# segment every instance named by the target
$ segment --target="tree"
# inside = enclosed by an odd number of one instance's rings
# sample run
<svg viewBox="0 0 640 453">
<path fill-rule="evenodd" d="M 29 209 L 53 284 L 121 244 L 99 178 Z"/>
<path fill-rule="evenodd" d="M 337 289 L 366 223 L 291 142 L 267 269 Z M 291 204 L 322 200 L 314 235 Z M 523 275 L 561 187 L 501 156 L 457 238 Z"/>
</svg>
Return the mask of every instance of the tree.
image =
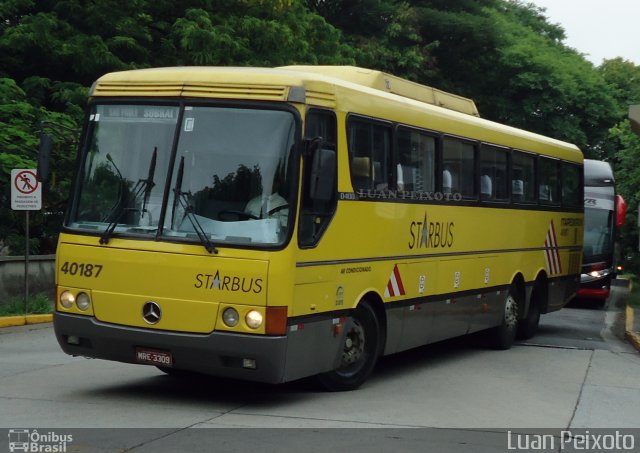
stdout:
<svg viewBox="0 0 640 453">
<path fill-rule="evenodd" d="M 20 254 L 23 246 L 17 238 L 24 234 L 23 219 L 8 208 L 8 176 L 12 168 L 34 168 L 40 130 L 44 127 L 55 136 L 52 181 L 45 196 L 44 211 L 33 216 L 31 236 L 37 239 L 32 249 L 45 253 L 53 253 L 71 184 L 78 134 L 90 84 L 105 72 L 147 67 L 201 64 L 218 65 L 259 65 L 272 66 L 298 63 L 354 64 L 352 48 L 343 43 L 340 31 L 330 25 L 319 15 L 308 10 L 302 0 L 189 0 L 178 2 L 166 0 L 96 1 L 72 0 L 5 0 L 0 6 L 0 172 L 0 245 L 6 249 L 10 243 L 11 253 Z"/>
<path fill-rule="evenodd" d="M 640 169 L 637 164 L 640 160 L 640 137 L 632 133 L 628 119 L 611 128 L 609 136 L 617 150 L 613 164 L 618 193 L 624 197 L 629 207 L 625 224 L 619 236 L 622 254 L 626 261 L 627 269 L 636 272 L 640 271 L 640 257 L 638 253 L 639 233 L 636 221 L 640 202 Z"/>
<path fill-rule="evenodd" d="M 332 25 L 342 31 L 345 40 L 353 50 L 355 62 L 358 66 L 384 71 L 415 81 L 423 81 L 433 76 L 434 60 L 431 53 L 437 43 L 423 40 L 418 28 L 420 19 L 417 10 L 410 2 L 393 0 L 308 0 L 307 3 L 311 9 L 324 17 Z"/>
<path fill-rule="evenodd" d="M 608 85 L 583 56 L 563 44 L 564 34 L 562 29 L 547 22 L 539 8 L 516 1 L 485 0 L 481 2 L 458 1 L 424 1 L 416 2 L 420 9 L 422 38 L 426 42 L 438 40 L 433 55 L 437 63 L 436 76 L 431 84 L 474 99 L 483 117 L 574 143 L 591 155 L 600 153 L 606 138 L 606 131 L 621 116 Z"/>
<path fill-rule="evenodd" d="M 482 117 L 576 143 L 590 157 L 615 159 L 623 136 L 608 135 L 611 127 L 623 128 L 627 101 L 639 98 L 637 68 L 622 60 L 610 60 L 597 69 L 564 43 L 564 31 L 547 20 L 543 10 L 519 0 L 183 0 L 132 0 L 125 2 L 114 0 L 4 0 L 0 5 L 0 170 L 6 176 L 7 169 L 33 165 L 42 121 L 49 122 L 48 129 L 56 134 L 54 182 L 47 212 L 61 212 L 70 186 L 74 149 L 90 83 L 106 72 L 156 66 L 193 65 L 234 65 L 275 66 L 293 64 L 353 64 L 383 71 L 475 99 Z M 19 219 L 10 220 L 12 214 L 0 208 L 0 241 L 9 231 L 19 234 Z M 49 239 L 42 243 L 55 242 L 48 229 L 41 235 Z M 6 202 L 6 184 L 0 188 Z M 41 250 L 52 250 L 53 246 L 44 245 Z"/>
<path fill-rule="evenodd" d="M 597 69 L 610 86 L 618 104 L 625 117 L 620 119 L 616 125 L 610 128 L 606 150 L 606 156 L 613 166 L 618 191 L 627 201 L 629 208 L 626 223 L 622 230 L 620 240 L 623 256 L 629 258 L 626 264 L 629 270 L 640 271 L 640 258 L 637 253 L 638 245 L 638 226 L 635 220 L 638 214 L 638 206 L 640 202 L 640 168 L 638 164 L 640 160 L 640 138 L 631 131 L 629 120 L 625 118 L 630 104 L 640 104 L 640 66 L 619 58 L 604 61 Z"/>
<path fill-rule="evenodd" d="M 67 115 L 36 107 L 28 102 L 26 94 L 13 79 L 3 78 L 0 83 L 0 158 L 0 252 L 4 247 L 14 254 L 22 254 L 24 250 L 24 218 L 21 213 L 10 210 L 10 197 L 11 193 L 10 180 L 11 170 L 15 168 L 35 168 L 35 164 L 39 141 L 39 133 L 43 124 L 66 124 L 69 129 L 75 127 L 75 121 Z M 59 139 L 57 150 L 58 158 L 55 162 L 53 168 L 54 179 L 50 187 L 43 210 L 33 214 L 30 231 L 30 235 L 33 239 L 30 247 L 34 252 L 53 253 L 61 223 L 61 213 L 68 195 L 69 180 L 55 178 L 58 174 L 67 175 L 72 165 L 72 149 L 64 144 L 73 134 L 69 131 L 56 132 Z"/>
</svg>

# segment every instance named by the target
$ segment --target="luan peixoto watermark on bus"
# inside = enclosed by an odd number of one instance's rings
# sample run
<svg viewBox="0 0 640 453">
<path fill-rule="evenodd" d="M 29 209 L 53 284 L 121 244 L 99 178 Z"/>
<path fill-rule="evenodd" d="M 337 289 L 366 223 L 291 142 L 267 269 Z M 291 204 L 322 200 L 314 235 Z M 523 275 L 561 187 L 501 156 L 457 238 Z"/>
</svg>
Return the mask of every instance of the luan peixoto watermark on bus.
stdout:
<svg viewBox="0 0 640 453">
<path fill-rule="evenodd" d="M 452 193 L 425 191 L 392 190 L 386 189 L 381 190 L 375 189 L 359 189 L 354 192 L 340 192 L 338 197 L 342 200 L 400 200 L 423 201 L 454 201 L 458 202 L 463 201 L 463 195 L 460 193 Z"/>
<path fill-rule="evenodd" d="M 567 430 L 562 430 L 555 434 L 536 434 L 507 432 L 507 449 L 519 451 L 545 451 L 582 450 L 591 452 L 602 451 L 626 451 L 635 449 L 635 437 L 633 434 L 623 433 L 617 430 L 606 433 L 598 432 L 593 432 L 586 430 L 578 432 Z"/>
</svg>

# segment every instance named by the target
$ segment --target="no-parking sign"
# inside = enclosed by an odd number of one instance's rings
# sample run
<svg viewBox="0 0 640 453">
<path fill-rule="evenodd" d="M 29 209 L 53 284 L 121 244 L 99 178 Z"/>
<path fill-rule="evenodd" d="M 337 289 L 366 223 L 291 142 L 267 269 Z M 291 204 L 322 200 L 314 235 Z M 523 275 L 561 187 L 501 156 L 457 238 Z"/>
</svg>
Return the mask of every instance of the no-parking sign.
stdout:
<svg viewBox="0 0 640 453">
<path fill-rule="evenodd" d="M 11 172 L 11 210 L 40 210 L 42 206 L 42 193 L 41 184 L 37 181 L 35 169 L 13 169 Z"/>
</svg>

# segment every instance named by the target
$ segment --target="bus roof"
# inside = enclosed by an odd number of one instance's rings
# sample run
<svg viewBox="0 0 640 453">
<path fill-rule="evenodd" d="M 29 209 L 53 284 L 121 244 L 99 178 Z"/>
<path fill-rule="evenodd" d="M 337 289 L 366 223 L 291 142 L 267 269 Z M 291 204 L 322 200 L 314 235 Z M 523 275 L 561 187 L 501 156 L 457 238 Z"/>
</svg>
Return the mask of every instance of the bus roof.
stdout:
<svg viewBox="0 0 640 453">
<path fill-rule="evenodd" d="M 232 67 L 175 67 L 134 70 L 106 74 L 97 80 L 91 91 L 92 97 L 178 97 L 293 102 L 357 113 L 427 128 L 436 131 L 523 150 L 541 153 L 576 162 L 582 162 L 582 153 L 575 145 L 523 130 L 479 118 L 478 112 L 472 100 L 376 71 L 350 66 L 288 66 L 277 68 Z"/>
<path fill-rule="evenodd" d="M 585 186 L 614 186 L 615 181 L 612 169 L 608 162 L 588 159 L 584 159 L 584 182 Z"/>
<path fill-rule="evenodd" d="M 479 112 L 473 100 L 428 86 L 419 84 L 390 74 L 375 70 L 351 66 L 327 66 L 295 65 L 280 67 L 280 68 L 289 70 L 315 73 L 333 77 L 378 90 L 394 94 L 418 101 L 479 117 Z"/>
</svg>

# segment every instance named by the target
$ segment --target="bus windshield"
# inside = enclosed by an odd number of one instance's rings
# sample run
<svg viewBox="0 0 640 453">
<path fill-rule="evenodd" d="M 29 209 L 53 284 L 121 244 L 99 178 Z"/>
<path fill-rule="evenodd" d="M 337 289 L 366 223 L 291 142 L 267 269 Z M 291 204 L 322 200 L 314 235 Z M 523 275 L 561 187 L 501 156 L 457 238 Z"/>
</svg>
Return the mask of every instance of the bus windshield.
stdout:
<svg viewBox="0 0 640 453">
<path fill-rule="evenodd" d="M 162 199 L 179 112 L 178 106 L 122 105 L 93 105 L 89 118 L 89 126 L 81 170 L 78 176 L 79 189 L 67 226 L 71 228 L 101 233 L 111 224 L 115 233 L 135 232 L 141 234 L 152 234 L 157 230 Z"/>
<path fill-rule="evenodd" d="M 258 244 L 279 244 L 284 241 L 289 223 L 289 210 L 291 194 L 291 170 L 290 158 L 294 147 L 295 117 L 286 111 L 194 106 L 186 107 L 180 133 L 174 174 L 171 185 L 169 204 L 164 222 L 166 235 L 173 238 L 193 236 L 200 226 L 203 233 L 215 243 Z"/>
<path fill-rule="evenodd" d="M 186 106 L 180 117 L 180 106 L 109 105 L 93 105 L 86 149 L 79 178 L 79 190 L 67 227 L 97 232 L 106 243 L 111 234 L 152 236 L 171 240 L 204 241 L 215 243 L 278 245 L 287 237 L 291 191 L 291 154 L 294 147 L 296 124 L 294 115 L 287 111 L 278 110 L 201 106 Z M 164 193 L 168 181 L 170 186 L 165 200 Z M 171 165 L 171 155 L 175 155 L 175 163 Z M 173 168 L 169 182 L 166 177 Z M 173 151 L 174 141 L 178 148 Z"/>
<path fill-rule="evenodd" d="M 585 208 L 584 248 L 584 254 L 585 258 L 601 255 L 610 254 L 613 252 L 613 240 L 612 236 L 613 228 L 613 211 L 607 209 L 589 208 Z"/>
</svg>

